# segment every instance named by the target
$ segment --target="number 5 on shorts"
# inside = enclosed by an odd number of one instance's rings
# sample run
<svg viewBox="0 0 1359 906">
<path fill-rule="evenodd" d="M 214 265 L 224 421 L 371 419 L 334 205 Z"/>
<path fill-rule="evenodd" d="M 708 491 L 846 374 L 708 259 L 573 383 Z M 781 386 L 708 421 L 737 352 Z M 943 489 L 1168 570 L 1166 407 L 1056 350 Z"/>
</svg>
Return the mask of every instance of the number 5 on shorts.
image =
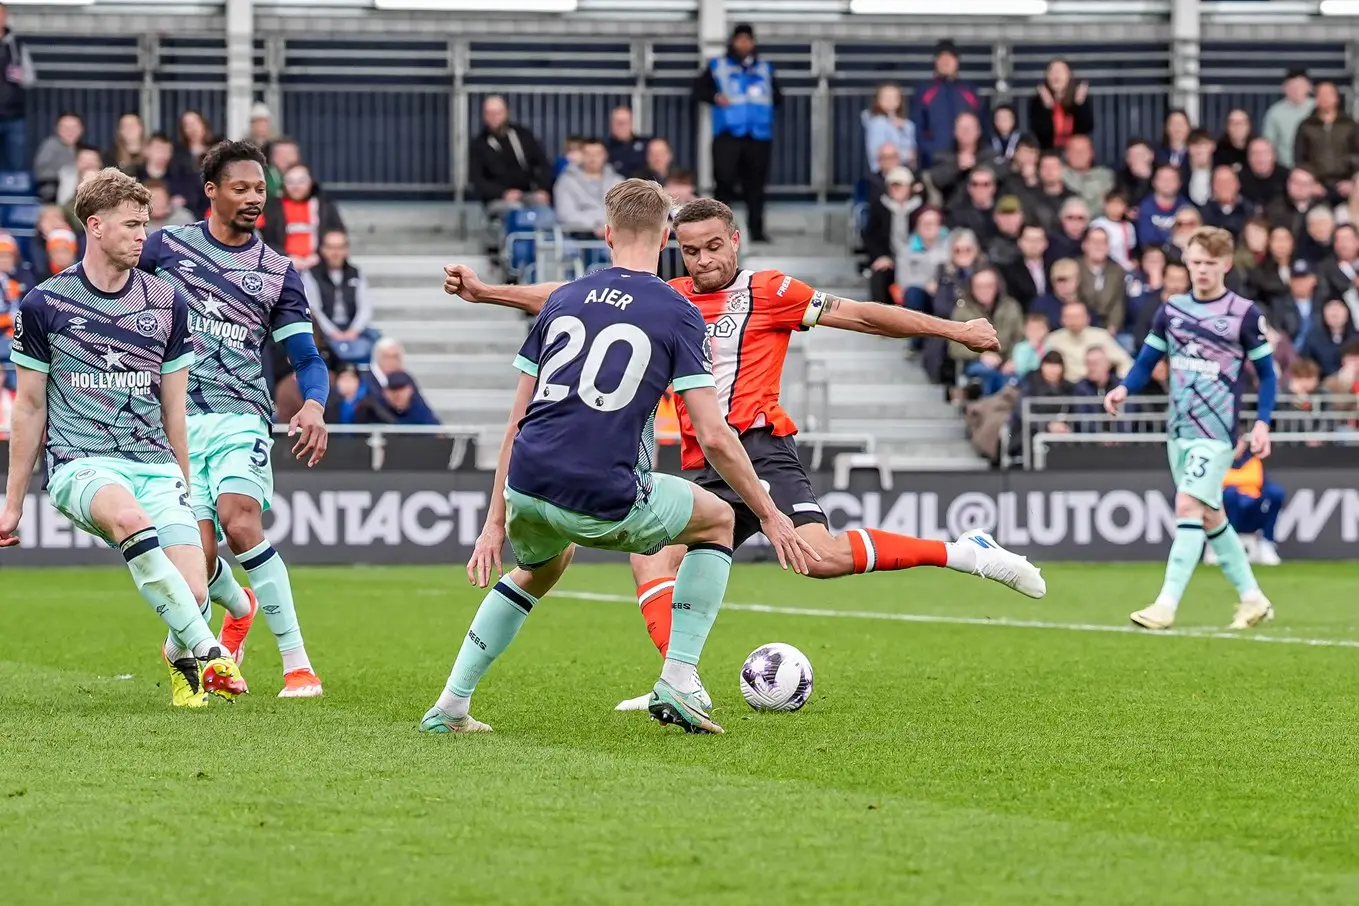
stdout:
<svg viewBox="0 0 1359 906">
<path fill-rule="evenodd" d="M 262 438 L 256 438 L 249 463 L 256 468 L 265 468 L 268 464 L 268 448 L 266 439 Z"/>
</svg>

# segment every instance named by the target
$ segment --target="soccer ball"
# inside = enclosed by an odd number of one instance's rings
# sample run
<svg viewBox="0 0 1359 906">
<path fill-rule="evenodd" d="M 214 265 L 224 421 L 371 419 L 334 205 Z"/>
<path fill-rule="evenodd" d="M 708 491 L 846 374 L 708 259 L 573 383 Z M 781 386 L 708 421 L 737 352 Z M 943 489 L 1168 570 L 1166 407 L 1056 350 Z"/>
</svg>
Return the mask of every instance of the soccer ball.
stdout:
<svg viewBox="0 0 1359 906">
<path fill-rule="evenodd" d="M 780 643 L 770 643 L 757 649 L 748 656 L 741 670 L 740 685 L 742 694 L 748 704 L 757 711 L 796 711 L 805 705 L 813 692 L 813 671 L 809 661 L 803 653 L 791 645 Z"/>
</svg>

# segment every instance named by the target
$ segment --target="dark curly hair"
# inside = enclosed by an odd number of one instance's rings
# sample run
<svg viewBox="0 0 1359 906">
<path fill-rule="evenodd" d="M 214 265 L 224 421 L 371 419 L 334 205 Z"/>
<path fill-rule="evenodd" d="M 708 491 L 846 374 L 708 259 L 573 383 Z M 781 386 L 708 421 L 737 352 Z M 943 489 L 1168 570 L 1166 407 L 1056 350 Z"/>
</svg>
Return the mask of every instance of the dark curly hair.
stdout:
<svg viewBox="0 0 1359 906">
<path fill-rule="evenodd" d="M 218 184 L 225 170 L 233 163 L 251 161 L 258 163 L 262 169 L 267 169 L 267 160 L 262 150 L 250 141 L 223 141 L 214 145 L 204 153 L 201 163 L 201 173 L 204 184 Z"/>
</svg>

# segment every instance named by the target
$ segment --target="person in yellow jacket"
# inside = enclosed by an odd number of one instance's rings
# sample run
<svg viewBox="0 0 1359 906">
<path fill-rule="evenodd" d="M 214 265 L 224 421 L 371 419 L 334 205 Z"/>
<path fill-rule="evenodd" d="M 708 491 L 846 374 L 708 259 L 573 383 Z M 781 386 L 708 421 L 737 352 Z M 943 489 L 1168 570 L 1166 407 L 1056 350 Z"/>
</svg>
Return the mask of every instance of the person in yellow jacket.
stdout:
<svg viewBox="0 0 1359 906">
<path fill-rule="evenodd" d="M 1266 479 L 1262 461 L 1250 453 L 1248 447 L 1238 443 L 1237 458 L 1224 480 L 1223 507 L 1229 521 L 1238 534 L 1244 537 L 1258 532 L 1260 537 L 1255 546 L 1252 562 L 1261 565 L 1279 565 L 1281 561 L 1275 542 L 1276 524 L 1286 496 L 1285 490 L 1277 483 Z"/>
</svg>

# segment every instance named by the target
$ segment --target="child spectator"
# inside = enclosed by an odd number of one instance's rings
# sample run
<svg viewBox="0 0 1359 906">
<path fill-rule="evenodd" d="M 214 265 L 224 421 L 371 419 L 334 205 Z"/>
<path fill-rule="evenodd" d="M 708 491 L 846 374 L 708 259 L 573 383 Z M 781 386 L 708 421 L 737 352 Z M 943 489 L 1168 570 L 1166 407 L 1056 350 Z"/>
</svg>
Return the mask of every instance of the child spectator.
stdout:
<svg viewBox="0 0 1359 906">
<path fill-rule="evenodd" d="M 1009 104 L 1000 104 L 994 110 L 992 116 L 991 147 L 1001 161 L 1007 166 L 1014 157 L 1022 136 L 1017 127 L 1017 118 L 1015 108 Z"/>
<path fill-rule="evenodd" d="M 1341 349 L 1341 360 L 1339 370 L 1324 382 L 1324 388 L 1327 393 L 1339 398 L 1331 404 L 1333 408 L 1354 409 L 1357 401 L 1356 397 L 1359 393 L 1359 339 L 1353 339 Z"/>
<path fill-rule="evenodd" d="M 1106 194 L 1103 200 L 1103 214 L 1090 223 L 1091 229 L 1102 229 L 1108 238 L 1109 248 L 1109 258 L 1118 264 L 1126 271 L 1132 272 L 1136 265 L 1133 256 L 1133 251 L 1137 245 L 1134 225 L 1126 220 L 1129 208 L 1127 197 L 1123 190 L 1116 189 Z"/>
<path fill-rule="evenodd" d="M 369 388 L 360 378 L 356 367 L 350 363 L 342 366 L 335 378 L 334 391 L 330 396 L 327 405 L 326 421 L 331 423 L 346 424 L 356 424 L 359 404 L 366 398 Z"/>
<path fill-rule="evenodd" d="M 1321 377 L 1321 370 L 1317 363 L 1311 359 L 1299 356 L 1293 362 L 1288 371 L 1288 400 L 1281 404 L 1275 415 L 1275 425 L 1278 432 L 1305 433 L 1320 430 L 1323 426 L 1316 413 L 1322 408 L 1322 400 L 1318 395 Z"/>
<path fill-rule="evenodd" d="M 879 151 L 886 144 L 896 148 L 901 164 L 914 167 L 917 159 L 916 127 L 907 117 L 906 105 L 900 87 L 891 83 L 883 83 L 877 87 L 872 105 L 861 114 L 870 171 L 875 173 L 879 172 L 877 160 Z"/>
<path fill-rule="evenodd" d="M 1163 163 L 1157 166 L 1152 178 L 1152 193 L 1143 200 L 1138 209 L 1136 232 L 1139 246 L 1168 245 L 1175 224 L 1176 213 L 1187 203 L 1181 193 L 1181 174 L 1178 166 L 1170 163 Z"/>
<path fill-rule="evenodd" d="M 1043 352 L 1043 348 L 1050 330 L 1047 318 L 1043 314 L 1031 313 L 1024 318 L 1024 338 L 1014 346 L 1010 358 L 1013 368 L 1014 377 L 1021 381 L 1038 368 Z"/>
<path fill-rule="evenodd" d="M 1331 376 L 1340 369 L 1342 349 L 1355 338 L 1355 327 L 1351 321 L 1349 309 L 1343 300 L 1332 298 L 1323 304 L 1320 321 L 1313 324 L 1307 332 L 1299 351 L 1300 355 L 1313 359 L 1319 365 L 1322 378 Z"/>
<path fill-rule="evenodd" d="M 1188 139 L 1187 174 L 1185 192 L 1191 202 L 1200 206 L 1206 205 L 1212 196 L 1213 158 L 1215 143 L 1211 135 L 1205 130 L 1193 130 Z"/>
<path fill-rule="evenodd" d="M 1029 124 L 1044 150 L 1055 149 L 1064 150 L 1073 136 L 1089 136 L 1094 130 L 1093 113 L 1088 100 L 1089 86 L 1087 82 L 1075 82 L 1068 61 L 1057 57 L 1049 62 L 1045 70 L 1043 83 L 1039 85 L 1029 107 Z"/>
<path fill-rule="evenodd" d="M 983 267 L 972 275 L 952 315 L 952 320 L 959 322 L 985 318 L 995 327 L 1000 345 L 1000 351 L 978 353 L 959 343 L 949 343 L 949 354 L 956 363 L 959 374 L 978 382 L 983 395 L 990 395 L 1014 380 L 1014 364 L 1009 361 L 1010 353 L 1023 336 L 1024 331 L 1022 310 L 1012 298 L 1002 295 L 1000 273 L 991 267 Z"/>
</svg>

